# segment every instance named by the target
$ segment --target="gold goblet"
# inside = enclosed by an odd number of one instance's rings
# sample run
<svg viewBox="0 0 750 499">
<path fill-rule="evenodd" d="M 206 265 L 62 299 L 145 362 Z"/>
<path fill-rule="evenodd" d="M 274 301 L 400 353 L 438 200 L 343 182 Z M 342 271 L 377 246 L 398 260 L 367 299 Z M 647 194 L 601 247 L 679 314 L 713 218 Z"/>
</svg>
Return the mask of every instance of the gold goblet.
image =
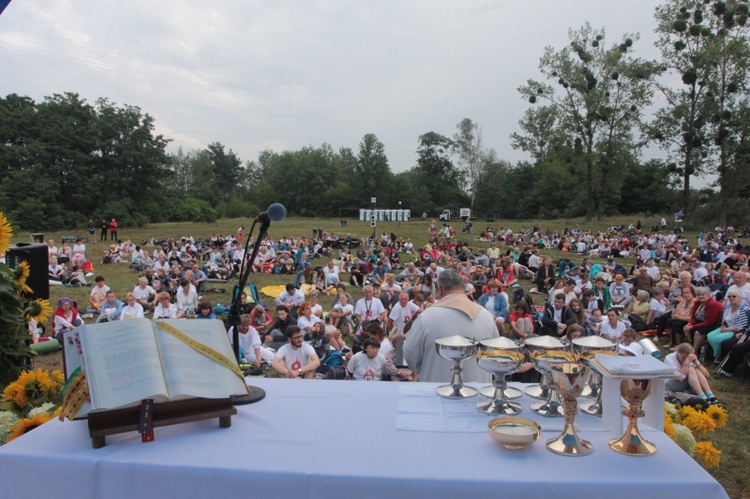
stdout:
<svg viewBox="0 0 750 499">
<path fill-rule="evenodd" d="M 639 432 L 637 419 L 644 416 L 644 412 L 641 408 L 644 401 L 650 393 L 652 386 L 653 379 L 623 379 L 620 384 L 622 397 L 628 402 L 629 406 L 622 409 L 622 414 L 628 417 L 628 425 L 626 431 L 622 437 L 610 440 L 609 445 L 614 451 L 624 454 L 636 456 L 646 456 L 654 454 L 657 450 L 656 445 L 644 439 Z"/>
<path fill-rule="evenodd" d="M 557 390 L 563 399 L 562 403 L 565 425 L 562 433 L 556 438 L 548 440 L 546 445 L 549 450 L 558 454 L 570 456 L 577 456 L 586 455 L 594 451 L 591 443 L 580 438 L 575 431 L 574 423 L 578 408 L 577 400 L 586 384 L 590 371 L 588 367 L 582 364 L 574 362 L 554 364 L 550 366 L 553 382 Z"/>
</svg>

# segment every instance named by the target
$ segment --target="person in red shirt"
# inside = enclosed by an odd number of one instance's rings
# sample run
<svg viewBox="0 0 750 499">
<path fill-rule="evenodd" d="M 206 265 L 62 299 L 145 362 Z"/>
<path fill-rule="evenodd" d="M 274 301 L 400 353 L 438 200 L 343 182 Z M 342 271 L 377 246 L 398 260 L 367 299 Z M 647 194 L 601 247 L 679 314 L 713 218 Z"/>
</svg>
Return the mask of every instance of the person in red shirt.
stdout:
<svg viewBox="0 0 750 499">
<path fill-rule="evenodd" d="M 115 218 L 112 218 L 111 222 L 109 224 L 110 236 L 110 240 L 116 241 L 117 240 L 117 236 L 118 224 Z"/>
<path fill-rule="evenodd" d="M 511 339 L 517 339 L 524 340 L 528 337 L 538 336 L 534 332 L 534 323 L 533 318 L 530 314 L 529 305 L 524 301 L 520 301 L 515 304 L 515 311 L 510 314 L 509 320 L 510 328 L 509 335 Z"/>
<path fill-rule="evenodd" d="M 701 347 L 708 333 L 720 326 L 722 321 L 724 308 L 722 304 L 711 297 L 711 290 L 707 287 L 698 287 L 696 290 L 696 298 L 688 324 L 684 326 L 684 331 L 691 340 L 696 354 L 699 355 Z M 705 342 L 707 348 L 704 362 L 709 365 L 713 360 L 713 352 L 709 343 Z"/>
</svg>

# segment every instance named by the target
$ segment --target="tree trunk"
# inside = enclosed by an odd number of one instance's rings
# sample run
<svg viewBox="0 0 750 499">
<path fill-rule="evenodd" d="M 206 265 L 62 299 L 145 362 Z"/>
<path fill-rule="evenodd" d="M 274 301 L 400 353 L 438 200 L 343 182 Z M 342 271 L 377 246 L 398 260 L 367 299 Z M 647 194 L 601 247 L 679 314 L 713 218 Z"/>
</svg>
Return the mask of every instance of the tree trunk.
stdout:
<svg viewBox="0 0 750 499">
<path fill-rule="evenodd" d="M 593 220 L 594 203 L 593 190 L 593 161 L 589 153 L 587 160 L 587 181 L 586 179 L 587 187 L 586 212 L 586 222 Z"/>
</svg>

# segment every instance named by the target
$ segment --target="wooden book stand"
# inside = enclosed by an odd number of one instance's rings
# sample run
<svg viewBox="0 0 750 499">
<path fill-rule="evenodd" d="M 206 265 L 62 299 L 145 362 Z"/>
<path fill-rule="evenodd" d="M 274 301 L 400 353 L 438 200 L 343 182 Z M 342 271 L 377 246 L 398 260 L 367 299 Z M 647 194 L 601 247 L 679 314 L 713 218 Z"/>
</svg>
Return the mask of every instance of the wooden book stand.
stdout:
<svg viewBox="0 0 750 499">
<path fill-rule="evenodd" d="M 153 409 L 153 427 L 159 427 L 215 418 L 219 418 L 219 427 L 224 428 L 231 427 L 231 416 L 237 414 L 231 398 L 214 399 L 195 398 L 179 401 L 154 404 Z M 100 448 L 106 445 L 106 436 L 116 434 L 133 431 L 138 431 L 140 418 L 140 406 L 89 413 L 88 418 L 88 426 L 93 448 Z"/>
</svg>

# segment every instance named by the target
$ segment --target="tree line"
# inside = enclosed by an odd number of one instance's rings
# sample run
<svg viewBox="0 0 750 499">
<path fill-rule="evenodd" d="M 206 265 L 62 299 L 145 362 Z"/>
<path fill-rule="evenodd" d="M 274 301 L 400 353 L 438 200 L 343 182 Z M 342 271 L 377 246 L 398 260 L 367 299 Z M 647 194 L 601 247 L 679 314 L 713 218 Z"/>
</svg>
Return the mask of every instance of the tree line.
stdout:
<svg viewBox="0 0 750 499">
<path fill-rule="evenodd" d="M 273 202 L 282 202 L 291 214 L 302 216 L 352 216 L 355 209 L 370 206 L 370 197 L 376 197 L 381 207 L 410 209 L 416 215 L 469 206 L 478 214 L 502 218 L 600 217 L 617 214 L 644 213 L 670 214 L 682 209 L 721 225 L 750 223 L 750 138 L 748 0 L 668 0 L 656 8 L 659 60 L 651 61 L 636 57 L 638 34 L 626 34 L 614 42 L 608 42 L 605 30 L 586 25 L 569 31 L 569 44 L 563 48 L 546 47 L 539 64 L 540 77 L 528 79 L 517 91 L 530 104 L 511 137 L 512 146 L 529 154 L 532 160 L 511 164 L 484 146 L 480 125 L 466 117 L 452 133 L 425 132 L 417 138 L 415 166 L 404 172 L 392 173 L 383 143 L 373 134 L 366 134 L 356 149 L 324 145 L 292 151 L 263 151 L 256 160 L 245 161 L 219 141 L 202 149 L 166 154 L 169 139 L 154 133 L 154 119 L 134 106 L 119 106 L 103 98 L 91 105 L 75 93 L 56 94 L 39 102 L 12 93 L 0 101 L 0 204 L 19 228 L 42 230 L 83 225 L 85 220 L 116 217 L 125 225 L 167 221 L 212 221 L 220 217 L 248 216 Z M 712 189 L 695 190 L 693 181 L 710 173 L 716 181 Z M 645 148 L 662 149 L 665 159 L 643 159 Z M 649 116 L 645 112 L 656 102 L 662 106 Z"/>
</svg>

